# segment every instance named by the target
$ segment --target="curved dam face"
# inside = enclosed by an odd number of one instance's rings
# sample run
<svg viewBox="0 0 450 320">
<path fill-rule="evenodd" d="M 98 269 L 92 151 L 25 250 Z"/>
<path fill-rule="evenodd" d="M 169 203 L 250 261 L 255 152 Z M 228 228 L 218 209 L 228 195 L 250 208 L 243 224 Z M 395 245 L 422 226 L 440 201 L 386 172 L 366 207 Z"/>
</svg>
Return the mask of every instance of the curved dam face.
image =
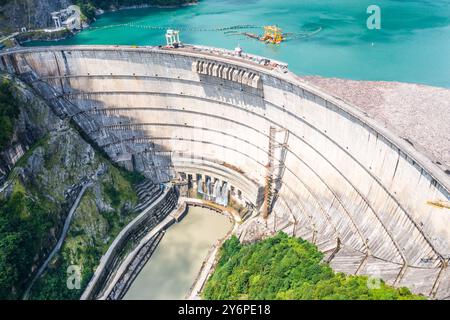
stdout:
<svg viewBox="0 0 450 320">
<path fill-rule="evenodd" d="M 189 177 L 196 181 L 214 181 L 257 210 L 264 206 L 264 192 L 270 213 L 266 219 L 252 219 L 245 223 L 244 238 L 264 227 L 267 232 L 282 231 L 315 242 L 335 270 L 353 274 L 368 274 L 383 278 L 389 284 L 409 287 L 415 292 L 438 298 L 448 298 L 450 294 L 450 211 L 429 205 L 427 201 L 450 200 L 450 184 L 448 176 L 404 141 L 379 126 L 357 109 L 306 84 L 282 68 L 260 65 L 246 59 L 191 47 L 182 49 L 99 47 L 59 47 L 27 49 L 2 54 L 0 68 L 23 76 L 44 96 L 61 115 L 72 117 L 88 136 L 100 146 L 116 161 L 129 168 L 143 172 L 155 181 L 163 182 L 179 176 Z"/>
</svg>

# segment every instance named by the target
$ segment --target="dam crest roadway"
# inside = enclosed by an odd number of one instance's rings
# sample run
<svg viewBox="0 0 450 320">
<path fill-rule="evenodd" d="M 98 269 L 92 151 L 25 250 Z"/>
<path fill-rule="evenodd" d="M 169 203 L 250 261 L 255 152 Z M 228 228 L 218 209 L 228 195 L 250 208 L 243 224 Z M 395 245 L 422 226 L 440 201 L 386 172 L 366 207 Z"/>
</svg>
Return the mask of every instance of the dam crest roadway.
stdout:
<svg viewBox="0 0 450 320">
<path fill-rule="evenodd" d="M 429 205 L 429 201 L 450 201 L 450 179 L 448 174 L 412 145 L 380 124 L 356 107 L 304 81 L 290 72 L 284 63 L 246 54 L 240 56 L 222 49 L 193 46 L 180 48 L 108 46 L 63 46 L 19 49 L 0 53 L 0 69 L 18 75 L 35 88 L 61 117 L 71 117 L 91 139 L 115 161 L 128 169 L 140 171 L 155 183 L 165 183 L 175 179 L 189 180 L 196 188 L 208 181 L 229 191 L 232 198 L 257 213 L 269 203 L 267 218 L 256 214 L 239 226 L 237 233 L 242 241 L 252 241 L 281 230 L 291 235 L 303 238 L 317 245 L 334 270 L 352 274 L 366 274 L 383 278 L 389 285 L 410 287 L 413 292 L 440 299 L 450 298 L 450 210 Z M 270 188 L 269 197 L 264 191 Z"/>
</svg>

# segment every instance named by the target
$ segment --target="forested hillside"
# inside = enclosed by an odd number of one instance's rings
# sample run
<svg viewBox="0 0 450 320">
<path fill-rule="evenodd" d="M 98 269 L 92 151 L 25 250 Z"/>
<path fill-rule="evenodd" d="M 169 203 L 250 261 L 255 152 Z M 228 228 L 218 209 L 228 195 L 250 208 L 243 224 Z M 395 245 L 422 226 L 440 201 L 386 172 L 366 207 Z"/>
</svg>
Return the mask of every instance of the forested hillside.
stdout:
<svg viewBox="0 0 450 320">
<path fill-rule="evenodd" d="M 118 8 L 123 7 L 144 5 L 165 6 L 174 6 L 197 2 L 197 0 L 76 0 L 75 3 L 80 6 L 81 10 L 85 16 L 89 19 L 95 18 L 95 12 L 96 8 L 107 10 L 113 8 Z"/>
<path fill-rule="evenodd" d="M 0 299 L 21 299 L 35 273 L 57 242 L 61 234 L 62 227 L 70 209 L 85 182 L 90 180 L 90 186 L 84 194 L 77 209 L 60 253 L 56 255 L 43 275 L 33 288 L 31 298 L 48 298 L 59 299 L 78 298 L 90 278 L 102 255 L 118 233 L 137 213 L 132 209 L 136 204 L 137 198 L 133 185 L 142 179 L 141 175 L 127 172 L 112 163 L 81 137 L 77 130 L 69 122 L 59 119 L 43 101 L 28 87 L 18 80 L 6 75 L 0 75 L 0 124 L 2 128 L 0 138 L 0 170 L 3 175 L 0 184 Z M 80 267 L 82 275 L 82 286 L 80 290 L 68 290 L 66 283 L 68 265 L 76 265 Z M 23 154 L 14 151 L 24 150 Z"/>
<path fill-rule="evenodd" d="M 304 240 L 288 236 L 284 233 L 279 233 L 274 237 L 252 244 L 242 245 L 235 236 L 225 242 L 221 248 L 219 261 L 215 271 L 208 281 L 203 292 L 203 297 L 207 299 L 293 299 L 322 300 L 326 299 L 353 300 L 359 299 L 370 300 L 397 300 L 424 299 L 424 297 L 411 294 L 407 288 L 394 288 L 387 285 L 381 280 L 369 278 L 365 276 L 348 276 L 341 273 L 335 273 L 326 263 L 322 263 L 323 255 L 314 245 Z"/>
<path fill-rule="evenodd" d="M 27 0 L 0 0 L 0 35 L 4 35 L 19 31 L 20 29 L 24 27 L 30 30 L 44 28 L 53 26 L 53 22 L 49 13 L 60 10 L 72 4 L 79 5 L 84 15 L 89 19 L 93 19 L 95 16 L 96 9 L 105 9 L 103 10 L 118 9 L 123 7 L 143 5 L 162 6 L 174 6 L 198 2 L 198 0 L 35 0 L 31 1 Z"/>
</svg>

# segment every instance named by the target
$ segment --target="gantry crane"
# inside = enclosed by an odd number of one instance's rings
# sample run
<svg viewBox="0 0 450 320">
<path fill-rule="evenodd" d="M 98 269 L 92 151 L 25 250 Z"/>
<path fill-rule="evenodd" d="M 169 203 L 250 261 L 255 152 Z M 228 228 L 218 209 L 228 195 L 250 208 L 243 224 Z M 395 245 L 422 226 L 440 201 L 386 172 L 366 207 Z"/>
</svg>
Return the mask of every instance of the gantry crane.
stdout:
<svg viewBox="0 0 450 320">
<path fill-rule="evenodd" d="M 282 42 L 284 39 L 282 31 L 278 26 L 274 25 L 270 26 L 265 26 L 264 29 L 265 33 L 264 34 L 260 39 L 262 41 L 269 42 L 274 44 L 278 44 Z"/>
</svg>

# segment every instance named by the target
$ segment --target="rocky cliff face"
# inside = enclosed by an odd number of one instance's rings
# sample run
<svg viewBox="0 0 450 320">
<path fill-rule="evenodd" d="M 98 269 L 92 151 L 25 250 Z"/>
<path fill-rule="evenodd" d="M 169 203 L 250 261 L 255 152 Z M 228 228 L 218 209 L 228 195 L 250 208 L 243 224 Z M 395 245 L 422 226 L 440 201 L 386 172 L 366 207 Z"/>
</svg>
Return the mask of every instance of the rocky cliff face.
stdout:
<svg viewBox="0 0 450 320">
<path fill-rule="evenodd" d="M 77 265 L 81 270 L 83 283 L 87 283 L 100 258 L 116 235 L 136 214 L 133 209 L 138 199 L 133 184 L 141 178 L 118 168 L 81 137 L 77 130 L 67 121 L 56 116 L 47 104 L 36 95 L 33 90 L 18 80 L 7 76 L 14 86 L 16 98 L 20 101 L 20 114 L 16 124 L 16 129 L 10 145 L 2 154 L 0 165 L 4 172 L 3 178 L 4 183 L 0 184 L 0 299 L 20 299 L 34 274 L 53 248 L 61 234 L 62 227 L 70 209 L 84 184 L 89 181 L 89 187 L 82 197 L 61 251 L 51 262 L 49 268 L 32 290 L 32 298 L 78 298 L 82 290 L 68 290 L 66 283 L 68 265 Z"/>
<path fill-rule="evenodd" d="M 50 131 L 55 130 L 58 122 L 56 116 L 52 113 L 47 105 L 41 100 L 36 98 L 35 94 L 26 86 L 23 83 L 16 81 L 13 90 L 14 98 L 19 101 L 19 107 L 20 111 L 19 116 L 15 123 L 14 132 L 11 140 L 6 148 L 0 152 L 0 189 L 11 169 L 24 153 L 35 143 Z M 11 77 L 7 75 L 2 75 L 0 81 L 6 79 L 9 81 L 13 81 Z"/>
<path fill-rule="evenodd" d="M 23 27 L 30 29 L 44 28 L 53 25 L 50 14 L 51 12 L 60 10 L 70 5 L 72 1 L 68 0 L 5 0 L 6 4 L 0 6 L 0 30 L 4 32 L 13 32 Z"/>
<path fill-rule="evenodd" d="M 0 36 L 3 34 L 8 34 L 19 31 L 24 27 L 29 30 L 36 29 L 40 29 L 54 26 L 50 13 L 67 7 L 72 4 L 79 3 L 79 1 L 71 0 L 0 0 Z M 109 1 L 95 0 L 81 0 L 83 13 L 88 19 L 94 18 L 96 7 L 108 10 L 115 10 L 119 8 L 123 8 L 142 7 L 151 5 L 156 6 L 165 6 L 169 7 L 197 3 L 199 0 L 113 0 Z"/>
</svg>

